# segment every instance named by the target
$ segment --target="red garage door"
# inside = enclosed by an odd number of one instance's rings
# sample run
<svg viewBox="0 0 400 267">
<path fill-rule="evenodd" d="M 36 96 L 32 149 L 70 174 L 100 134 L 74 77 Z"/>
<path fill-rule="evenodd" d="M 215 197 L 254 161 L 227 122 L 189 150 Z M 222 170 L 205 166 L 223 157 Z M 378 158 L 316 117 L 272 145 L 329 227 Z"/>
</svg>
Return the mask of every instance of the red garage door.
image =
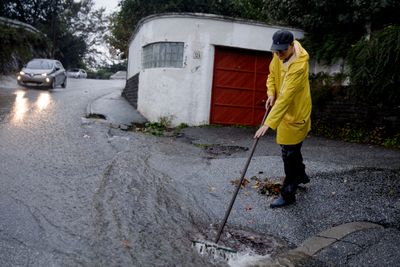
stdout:
<svg viewBox="0 0 400 267">
<path fill-rule="evenodd" d="M 243 125 L 259 125 L 263 117 L 265 111 L 266 89 L 266 81 L 269 70 L 268 66 L 272 58 L 272 54 L 267 52 L 221 47 L 216 47 L 215 53 L 214 72 L 210 120 L 210 124 Z"/>
</svg>

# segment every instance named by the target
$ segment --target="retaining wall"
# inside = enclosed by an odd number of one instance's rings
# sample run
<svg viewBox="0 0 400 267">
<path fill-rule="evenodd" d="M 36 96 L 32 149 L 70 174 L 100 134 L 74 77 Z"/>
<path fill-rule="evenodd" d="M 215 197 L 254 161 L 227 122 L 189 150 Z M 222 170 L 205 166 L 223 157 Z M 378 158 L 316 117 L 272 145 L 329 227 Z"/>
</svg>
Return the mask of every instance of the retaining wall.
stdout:
<svg viewBox="0 0 400 267">
<path fill-rule="evenodd" d="M 313 120 L 322 122 L 329 125 L 336 126 L 342 126 L 349 125 L 367 129 L 372 129 L 378 127 L 393 133 L 400 132 L 400 106 L 373 106 L 357 103 L 353 103 L 345 99 L 338 98 L 326 102 L 317 107 L 313 106 Z"/>
</svg>

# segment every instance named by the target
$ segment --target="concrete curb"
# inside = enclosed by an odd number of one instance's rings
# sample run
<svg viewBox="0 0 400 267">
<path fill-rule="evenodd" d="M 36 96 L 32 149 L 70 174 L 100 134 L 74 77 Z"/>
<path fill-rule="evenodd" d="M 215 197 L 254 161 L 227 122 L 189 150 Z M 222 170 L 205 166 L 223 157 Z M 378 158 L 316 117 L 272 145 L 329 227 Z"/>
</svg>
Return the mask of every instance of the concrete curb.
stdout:
<svg viewBox="0 0 400 267">
<path fill-rule="evenodd" d="M 89 117 L 91 115 L 101 115 L 105 117 L 105 121 L 109 123 L 115 128 L 127 129 L 131 125 L 136 123 L 139 124 L 143 124 L 147 122 L 147 119 L 145 118 L 122 97 L 120 90 L 115 92 L 111 93 L 101 96 L 93 101 L 94 102 L 89 103 L 86 109 L 86 117 Z"/>
<path fill-rule="evenodd" d="M 366 222 L 351 222 L 353 223 L 348 223 L 337 226 L 321 232 L 318 234 L 304 241 L 300 246 L 292 251 L 297 252 L 303 253 L 309 256 L 313 256 L 321 250 L 340 240 L 346 236 L 352 233 L 363 230 L 374 228 L 383 228 L 383 226 L 377 224 Z"/>
</svg>

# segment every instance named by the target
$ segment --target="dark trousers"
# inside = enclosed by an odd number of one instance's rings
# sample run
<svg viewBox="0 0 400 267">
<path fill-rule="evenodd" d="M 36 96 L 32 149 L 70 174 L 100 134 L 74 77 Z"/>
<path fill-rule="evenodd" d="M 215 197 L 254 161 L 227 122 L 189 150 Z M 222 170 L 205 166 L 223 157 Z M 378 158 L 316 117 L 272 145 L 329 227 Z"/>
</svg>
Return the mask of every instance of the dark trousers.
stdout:
<svg viewBox="0 0 400 267">
<path fill-rule="evenodd" d="M 281 191 L 282 196 L 290 198 L 290 197 L 294 197 L 298 185 L 305 176 L 305 166 L 303 163 L 303 158 L 301 152 L 302 142 L 295 145 L 281 145 L 282 151 L 282 157 L 284 165 L 285 179 Z"/>
</svg>

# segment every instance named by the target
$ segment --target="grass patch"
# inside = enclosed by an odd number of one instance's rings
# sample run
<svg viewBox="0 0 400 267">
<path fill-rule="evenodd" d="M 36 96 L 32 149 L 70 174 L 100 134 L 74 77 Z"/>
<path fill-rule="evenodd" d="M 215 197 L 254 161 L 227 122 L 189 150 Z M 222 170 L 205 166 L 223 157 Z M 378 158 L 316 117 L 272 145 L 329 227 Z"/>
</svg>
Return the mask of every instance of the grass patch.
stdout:
<svg viewBox="0 0 400 267">
<path fill-rule="evenodd" d="M 171 127 L 171 118 L 167 117 L 161 117 L 158 122 L 149 122 L 144 124 L 138 125 L 132 125 L 129 129 L 129 130 L 139 132 L 156 136 L 163 136 L 170 137 L 179 135 L 182 129 L 189 127 L 186 123 L 182 123 L 175 127 Z"/>
</svg>

